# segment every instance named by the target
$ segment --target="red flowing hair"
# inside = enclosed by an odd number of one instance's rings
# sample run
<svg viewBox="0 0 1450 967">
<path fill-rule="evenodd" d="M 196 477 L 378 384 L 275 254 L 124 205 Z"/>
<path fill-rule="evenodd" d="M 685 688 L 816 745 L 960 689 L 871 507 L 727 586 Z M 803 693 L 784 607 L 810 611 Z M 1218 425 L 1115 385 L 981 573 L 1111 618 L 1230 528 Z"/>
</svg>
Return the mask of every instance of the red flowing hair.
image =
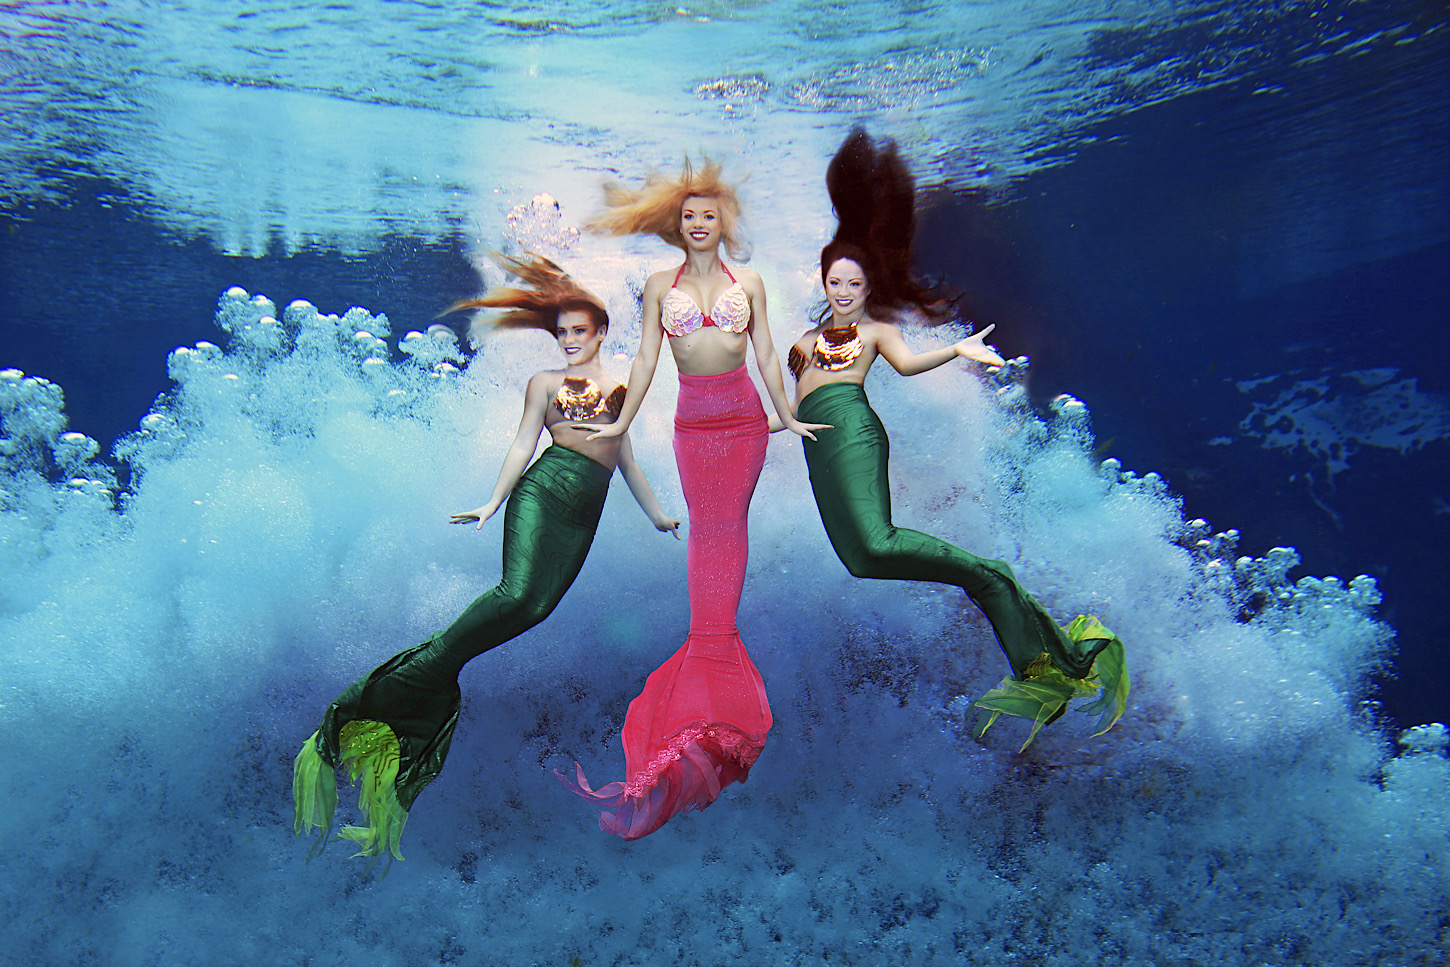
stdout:
<svg viewBox="0 0 1450 967">
<path fill-rule="evenodd" d="M 533 328 L 555 335 L 560 314 L 567 311 L 581 311 L 587 313 L 599 328 L 608 328 L 609 316 L 602 300 L 565 273 L 556 263 L 535 253 L 529 253 L 527 260 L 496 254 L 496 259 L 506 270 L 526 284 L 528 288 L 497 288 L 478 298 L 459 301 L 446 309 L 444 314 L 463 309 L 491 308 L 507 310 L 492 320 L 493 325 L 502 328 Z"/>
</svg>

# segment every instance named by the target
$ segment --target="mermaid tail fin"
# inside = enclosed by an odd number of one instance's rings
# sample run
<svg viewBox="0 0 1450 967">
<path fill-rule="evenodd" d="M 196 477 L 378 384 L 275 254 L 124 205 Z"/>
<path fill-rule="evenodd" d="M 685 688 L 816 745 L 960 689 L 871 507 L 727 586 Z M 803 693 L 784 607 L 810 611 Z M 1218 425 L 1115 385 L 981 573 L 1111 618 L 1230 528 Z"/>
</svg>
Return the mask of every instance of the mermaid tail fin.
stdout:
<svg viewBox="0 0 1450 967">
<path fill-rule="evenodd" d="M 367 826 L 344 826 L 337 835 L 357 843 L 360 848 L 356 856 L 380 857 L 385 851 L 401 861 L 400 838 L 409 814 L 399 801 L 396 789 L 401 747 L 387 724 L 368 721 L 352 721 L 340 728 L 340 763 L 346 767 L 353 782 L 362 781 L 358 806 L 368 821 Z M 304 744 L 294 761 L 294 833 L 300 836 L 310 829 L 317 830 L 316 841 L 308 856 L 309 860 L 324 848 L 333 825 L 337 799 L 335 767 L 326 760 L 319 750 L 319 733 L 314 733 Z"/>
<path fill-rule="evenodd" d="M 1125 712 L 1130 688 L 1130 677 L 1126 664 L 1125 649 L 1121 639 L 1109 630 L 1094 616 L 1079 615 L 1067 629 L 1069 637 L 1077 641 L 1102 640 L 1106 642 L 1098 652 L 1093 664 L 1092 678 L 1099 684 L 1099 699 L 1083 708 L 1084 712 L 1099 716 L 1094 736 L 1103 734 L 1112 728 Z"/>
<path fill-rule="evenodd" d="M 333 823 L 337 798 L 335 769 L 318 752 L 318 733 L 314 732 L 304 743 L 294 761 L 294 833 L 299 836 L 311 828 L 317 829 L 316 841 L 308 855 L 309 860 L 324 847 Z"/>
<path fill-rule="evenodd" d="M 399 753 L 394 784 L 397 799 L 403 810 L 409 809 L 420 792 L 441 772 L 461 710 L 461 694 L 456 680 L 458 666 L 447 660 L 446 650 L 435 637 L 396 655 L 347 688 L 325 711 L 317 743 L 323 759 L 340 766 L 345 758 L 342 733 L 351 722 L 379 723 L 389 730 Z"/>
<path fill-rule="evenodd" d="M 1105 733 L 1120 719 L 1126 708 L 1130 685 L 1123 643 L 1095 617 L 1079 615 L 1066 630 L 1068 638 L 1075 643 L 1084 643 L 1095 656 L 1089 674 L 1084 678 L 1070 677 L 1045 653 L 1023 670 L 1022 674 L 1009 676 L 973 704 L 991 713 L 978 732 L 979 738 L 1003 715 L 1032 719 L 1033 726 L 1019 752 L 1025 751 L 1043 727 L 1063 716 L 1071 699 L 1097 694 L 1097 700 L 1082 709 L 1098 716 L 1096 736 Z"/>
<path fill-rule="evenodd" d="M 559 774 L 566 787 L 599 806 L 616 807 L 614 812 L 600 811 L 600 830 L 633 841 L 657 830 L 678 813 L 706 809 L 730 783 L 745 781 L 765 744 L 773 721 L 762 680 L 737 633 L 725 634 L 694 633 L 674 655 L 648 676 L 643 691 L 629 705 L 622 733 L 628 780 L 593 789 L 577 763 L 575 782 Z"/>
<path fill-rule="evenodd" d="M 1093 681 L 1068 678 L 1045 654 L 1028 666 L 1021 676 L 1009 676 L 973 704 L 992 713 L 978 732 L 979 738 L 1003 715 L 1032 719 L 1034 725 L 1019 751 L 1025 751 L 1043 727 L 1054 722 L 1064 714 L 1072 698 L 1096 693 L 1097 687 Z"/>
<path fill-rule="evenodd" d="M 294 761 L 294 830 L 299 836 L 308 827 L 318 830 L 318 839 L 308 858 L 320 851 L 332 828 L 337 798 L 335 768 L 345 766 L 352 781 L 362 783 L 358 805 L 368 821 L 364 826 L 344 826 L 337 834 L 359 845 L 357 856 L 402 858 L 399 844 L 409 809 L 421 791 L 441 772 L 459 717 L 461 698 L 456 679 L 456 666 L 440 661 L 432 639 L 398 654 L 344 691 L 326 710 L 319 730 L 308 739 Z"/>
<path fill-rule="evenodd" d="M 369 822 L 367 826 L 344 826 L 337 835 L 357 843 L 361 849 L 354 856 L 380 857 L 384 852 L 401 861 L 400 838 L 409 814 L 399 801 L 396 786 L 401 754 L 398 740 L 388 726 L 380 722 L 352 721 L 341 728 L 341 759 L 353 782 L 360 782 L 359 808 Z"/>
</svg>

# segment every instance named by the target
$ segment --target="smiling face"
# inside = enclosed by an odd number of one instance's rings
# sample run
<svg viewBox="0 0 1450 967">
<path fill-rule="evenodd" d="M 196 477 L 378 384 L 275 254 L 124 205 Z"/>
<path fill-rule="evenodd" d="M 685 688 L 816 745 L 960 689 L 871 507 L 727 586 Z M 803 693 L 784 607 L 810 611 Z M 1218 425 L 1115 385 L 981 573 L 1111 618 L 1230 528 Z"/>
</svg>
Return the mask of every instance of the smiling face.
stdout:
<svg viewBox="0 0 1450 967">
<path fill-rule="evenodd" d="M 561 350 L 565 353 L 569 366 L 586 365 L 596 359 L 607 330 L 596 323 L 589 313 L 581 310 L 564 310 L 559 316 L 555 332 Z"/>
<path fill-rule="evenodd" d="M 722 236 L 722 223 L 719 206 L 715 198 L 692 196 L 685 200 L 681 210 L 681 233 L 688 249 L 698 251 L 708 251 L 719 246 Z"/>
<path fill-rule="evenodd" d="M 870 292 L 865 273 L 860 264 L 850 259 L 843 258 L 835 260 L 825 274 L 824 284 L 827 298 L 833 314 L 833 321 L 839 325 L 858 321 L 864 313 L 867 298 Z"/>
</svg>

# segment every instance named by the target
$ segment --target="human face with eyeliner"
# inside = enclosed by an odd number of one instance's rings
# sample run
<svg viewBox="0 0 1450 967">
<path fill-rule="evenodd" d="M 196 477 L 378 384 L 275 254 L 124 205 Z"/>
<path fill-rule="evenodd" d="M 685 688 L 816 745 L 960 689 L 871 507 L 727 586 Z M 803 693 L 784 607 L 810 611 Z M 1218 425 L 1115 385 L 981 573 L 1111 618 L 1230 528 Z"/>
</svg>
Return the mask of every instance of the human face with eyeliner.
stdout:
<svg viewBox="0 0 1450 967">
<path fill-rule="evenodd" d="M 855 260 L 840 258 L 831 265 L 825 276 L 824 285 L 827 298 L 832 314 L 832 325 L 838 327 L 860 322 L 864 318 L 867 299 L 870 293 L 870 287 L 863 269 Z"/>
<path fill-rule="evenodd" d="M 588 313 L 581 310 L 567 310 L 560 313 L 555 331 L 559 347 L 565 355 L 568 367 L 591 366 L 596 360 L 608 329 L 598 325 Z"/>
<path fill-rule="evenodd" d="M 687 198 L 681 208 L 680 229 L 688 252 L 707 252 L 717 250 L 722 240 L 723 231 L 718 202 L 714 198 L 693 196 Z"/>
</svg>

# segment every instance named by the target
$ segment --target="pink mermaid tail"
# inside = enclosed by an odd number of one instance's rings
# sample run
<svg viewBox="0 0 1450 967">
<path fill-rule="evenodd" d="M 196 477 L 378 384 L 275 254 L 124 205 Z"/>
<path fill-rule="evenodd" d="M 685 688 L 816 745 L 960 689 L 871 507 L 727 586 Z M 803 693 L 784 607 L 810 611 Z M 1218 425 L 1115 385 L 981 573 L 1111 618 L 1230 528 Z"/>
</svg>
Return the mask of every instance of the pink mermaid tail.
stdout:
<svg viewBox="0 0 1450 967">
<path fill-rule="evenodd" d="M 627 780 L 593 790 L 576 763 L 576 784 L 561 776 L 567 786 L 597 804 L 616 808 L 599 814 L 601 830 L 631 840 L 650 834 L 679 812 L 707 807 L 732 782 L 743 781 L 763 748 L 772 722 L 763 682 L 738 635 L 736 617 L 747 565 L 749 503 L 763 466 L 767 440 L 766 421 L 759 395 L 743 367 L 729 373 L 703 377 L 680 374 L 681 387 L 676 417 L 675 451 L 690 520 L 687 567 L 692 622 L 687 642 L 648 678 L 643 691 L 629 706 L 623 731 Z"/>
<path fill-rule="evenodd" d="M 623 732 L 628 782 L 613 782 L 595 791 L 576 762 L 576 785 L 564 780 L 577 793 L 615 812 L 600 811 L 600 829 L 630 841 L 656 831 L 676 813 L 709 806 L 731 782 L 744 780 L 763 747 L 772 721 L 762 680 L 737 635 L 693 635 L 666 663 L 649 675 L 643 691 L 629 706 Z"/>
</svg>

